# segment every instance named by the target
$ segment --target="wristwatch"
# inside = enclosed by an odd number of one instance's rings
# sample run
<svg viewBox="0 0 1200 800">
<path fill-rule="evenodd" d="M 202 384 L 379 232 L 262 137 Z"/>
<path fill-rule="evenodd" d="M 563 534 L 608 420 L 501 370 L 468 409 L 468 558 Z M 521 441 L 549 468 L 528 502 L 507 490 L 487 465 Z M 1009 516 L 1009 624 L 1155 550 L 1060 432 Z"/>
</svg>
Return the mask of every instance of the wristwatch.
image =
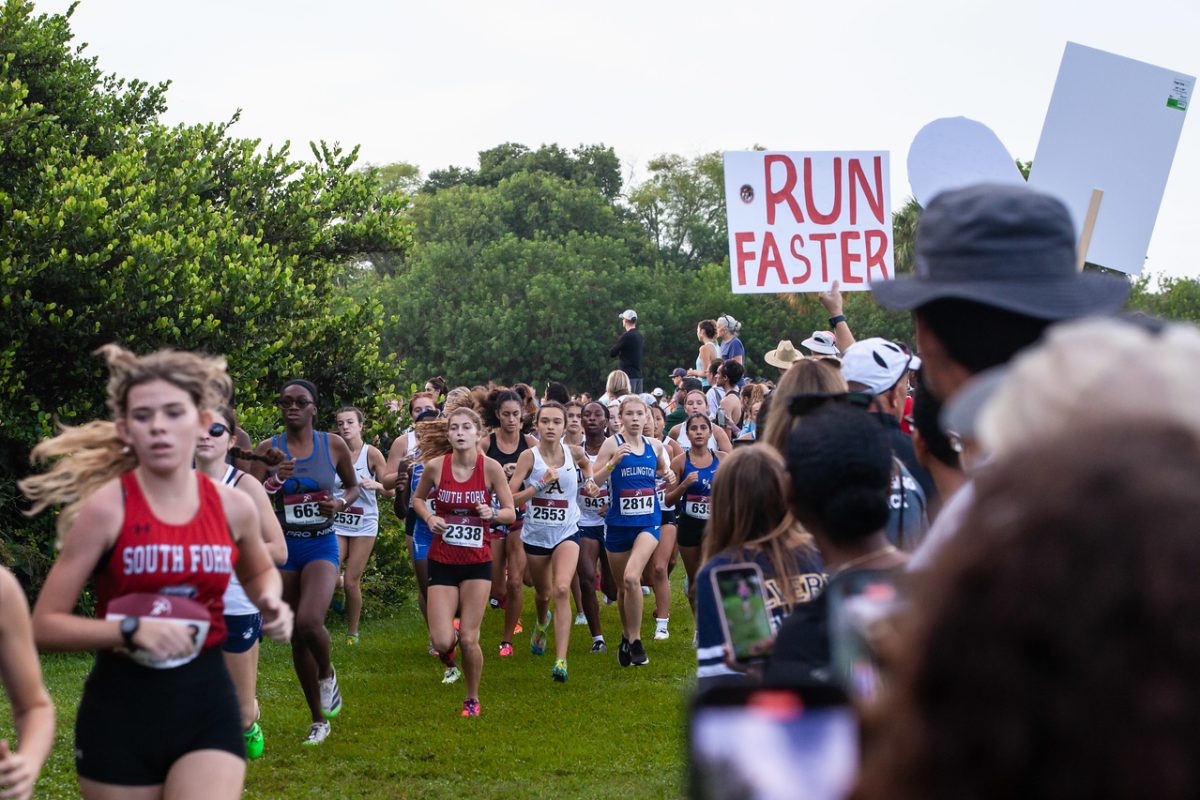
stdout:
<svg viewBox="0 0 1200 800">
<path fill-rule="evenodd" d="M 138 646 L 133 642 L 133 638 L 138 630 L 140 625 L 140 617 L 134 616 L 125 616 L 120 623 L 120 631 L 123 638 L 126 649 L 131 652 L 137 650 Z"/>
</svg>

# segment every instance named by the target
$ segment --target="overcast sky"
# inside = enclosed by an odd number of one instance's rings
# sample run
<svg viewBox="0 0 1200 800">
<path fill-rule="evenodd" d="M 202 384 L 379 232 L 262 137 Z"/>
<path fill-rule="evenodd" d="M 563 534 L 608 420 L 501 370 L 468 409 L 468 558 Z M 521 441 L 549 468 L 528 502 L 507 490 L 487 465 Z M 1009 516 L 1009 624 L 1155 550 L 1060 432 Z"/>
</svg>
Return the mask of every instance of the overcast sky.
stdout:
<svg viewBox="0 0 1200 800">
<path fill-rule="evenodd" d="M 319 139 L 362 145 L 362 159 L 375 163 L 407 160 L 427 171 L 451 165 L 475 165 L 477 151 L 505 142 L 610 145 L 622 159 L 627 180 L 644 178 L 646 161 L 661 152 L 692 154 L 760 145 L 782 150 L 886 149 L 892 153 L 892 199 L 897 207 L 911 194 L 904 168 L 908 147 L 920 127 L 937 117 L 965 115 L 991 126 L 1015 157 L 1032 160 L 1065 43 L 1070 40 L 1195 76 L 1200 70 L 1200 1 L 1079 2 L 948 0 L 866 0 L 844 3 L 750 2 L 474 2 L 215 0 L 195 4 L 156 0 L 83 0 L 71 26 L 105 70 L 154 82 L 170 79 L 168 122 L 222 121 L 242 109 L 234 134 L 277 144 L 290 139 L 296 155 L 308 156 L 307 141 Z M 1200 120 L 1189 119 L 1184 128 L 1151 244 L 1146 270 L 1158 274 L 1200 276 L 1200 259 L 1189 239 L 1200 231 Z M 68 0 L 37 2 L 39 11 L 64 11 Z"/>
</svg>

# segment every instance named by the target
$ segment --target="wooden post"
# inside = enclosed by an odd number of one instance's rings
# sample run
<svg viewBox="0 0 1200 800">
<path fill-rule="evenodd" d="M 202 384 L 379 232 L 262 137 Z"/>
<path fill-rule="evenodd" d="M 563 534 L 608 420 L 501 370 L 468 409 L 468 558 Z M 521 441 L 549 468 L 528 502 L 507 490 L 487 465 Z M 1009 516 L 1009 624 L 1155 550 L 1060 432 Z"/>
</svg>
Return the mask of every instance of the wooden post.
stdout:
<svg viewBox="0 0 1200 800">
<path fill-rule="evenodd" d="M 1077 249 L 1077 271 L 1081 272 L 1084 268 L 1087 254 L 1096 223 L 1103 194 L 1103 189 L 1093 189 L 1078 244 Z"/>
</svg>

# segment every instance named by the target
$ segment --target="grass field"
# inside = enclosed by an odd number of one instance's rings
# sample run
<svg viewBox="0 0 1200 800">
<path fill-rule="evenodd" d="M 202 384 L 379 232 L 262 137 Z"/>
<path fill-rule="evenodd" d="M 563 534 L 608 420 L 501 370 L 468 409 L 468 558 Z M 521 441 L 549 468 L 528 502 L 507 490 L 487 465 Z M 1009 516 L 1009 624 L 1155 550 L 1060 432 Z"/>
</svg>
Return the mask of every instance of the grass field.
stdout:
<svg viewBox="0 0 1200 800">
<path fill-rule="evenodd" d="M 310 721 L 285 646 L 263 645 L 259 691 L 267 749 L 263 759 L 249 764 L 245 796 L 257 798 L 440 798 L 458 796 L 478 798 L 640 798 L 679 797 L 683 784 L 685 703 L 694 684 L 695 658 L 691 617 L 679 587 L 682 569 L 676 572 L 670 641 L 653 643 L 652 598 L 648 598 L 644 631 L 651 663 L 644 668 L 619 668 L 615 653 L 620 634 L 615 606 L 601 606 L 609 654 L 591 655 L 586 626 L 572 627 L 569 683 L 551 681 L 552 644 L 547 656 L 533 657 L 527 648 L 533 615 L 530 589 L 522 618 L 527 631 L 517 637 L 515 657 L 502 659 L 495 654 L 502 628 L 503 612 L 489 610 L 483 625 L 485 664 L 481 690 L 482 718 L 460 718 L 463 684 L 441 685 L 441 663 L 426 653 L 426 635 L 414 600 L 393 615 L 364 619 L 361 645 L 346 647 L 342 620 L 331 612 L 328 623 L 334 641 L 333 657 L 345 703 L 326 744 L 315 749 L 300 747 Z M 45 678 L 59 713 L 59 739 L 35 797 L 77 797 L 72 752 L 74 714 L 91 659 L 88 655 L 44 656 Z M 11 736 L 10 716 L 3 710 L 4 736 Z"/>
</svg>

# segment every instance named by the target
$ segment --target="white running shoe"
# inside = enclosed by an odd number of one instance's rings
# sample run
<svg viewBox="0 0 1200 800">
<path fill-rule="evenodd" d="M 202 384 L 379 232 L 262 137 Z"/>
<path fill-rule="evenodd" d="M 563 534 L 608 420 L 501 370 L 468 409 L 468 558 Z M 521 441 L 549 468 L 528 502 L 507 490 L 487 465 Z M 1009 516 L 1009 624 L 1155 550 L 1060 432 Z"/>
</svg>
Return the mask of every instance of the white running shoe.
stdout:
<svg viewBox="0 0 1200 800">
<path fill-rule="evenodd" d="M 444 676 L 441 682 L 444 684 L 451 684 L 459 680 L 462 674 L 460 669 L 456 666 L 452 666 L 445 669 Z"/>
<path fill-rule="evenodd" d="M 574 620 L 574 625 L 578 626 L 587 624 L 587 619 L 585 613 L 579 612 L 576 616 Z"/>
<path fill-rule="evenodd" d="M 643 596 L 646 597 L 650 596 L 651 592 L 651 588 L 643 585 L 641 588 Z"/>
<path fill-rule="evenodd" d="M 314 746 L 322 744 L 329 735 L 331 731 L 331 726 L 329 722 L 325 721 L 311 723 L 307 737 L 303 740 L 302 745 L 307 746 Z"/>
<path fill-rule="evenodd" d="M 656 628 L 653 638 L 657 641 L 661 641 L 668 640 L 670 636 L 669 631 L 666 625 L 658 625 Z"/>
<path fill-rule="evenodd" d="M 330 719 L 336 717 L 342 709 L 342 700 L 338 686 L 335 670 L 329 678 L 319 680 L 320 697 L 323 714 Z"/>
</svg>

